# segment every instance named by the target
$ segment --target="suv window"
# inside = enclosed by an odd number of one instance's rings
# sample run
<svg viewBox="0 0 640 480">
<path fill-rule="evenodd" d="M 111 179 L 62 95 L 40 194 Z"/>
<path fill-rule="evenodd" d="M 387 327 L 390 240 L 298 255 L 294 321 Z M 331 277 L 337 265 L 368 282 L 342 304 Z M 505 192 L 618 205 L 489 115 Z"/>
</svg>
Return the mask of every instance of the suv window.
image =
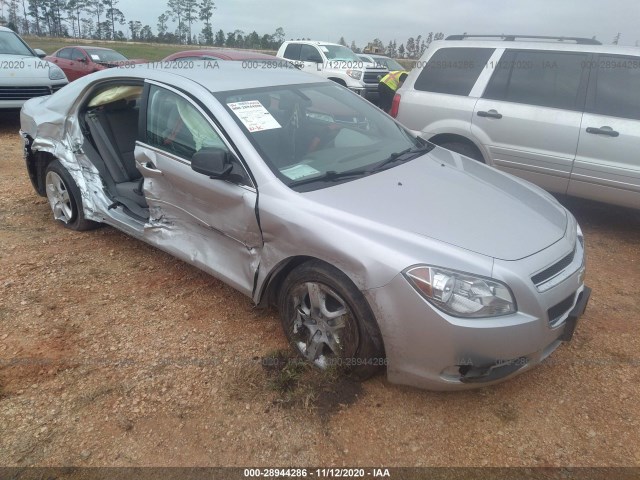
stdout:
<svg viewBox="0 0 640 480">
<path fill-rule="evenodd" d="M 300 51 L 300 60 L 303 61 L 314 62 L 319 59 L 321 60 L 322 58 L 320 54 L 316 48 L 310 45 L 302 44 Z"/>
<path fill-rule="evenodd" d="M 584 67 L 587 63 L 589 55 L 573 52 L 530 51 L 507 51 L 496 65 L 494 73 L 482 98 L 571 110 L 581 110 L 580 89 Z"/>
<path fill-rule="evenodd" d="M 605 56 L 601 54 L 597 63 L 597 74 L 595 86 L 595 96 L 592 106 L 586 109 L 592 113 L 618 117 L 640 120 L 640 57 Z"/>
<path fill-rule="evenodd" d="M 465 96 L 469 94 L 483 69 L 495 50 L 491 48 L 443 48 L 436 51 L 422 70 L 415 84 L 415 89 L 425 91 Z"/>
<path fill-rule="evenodd" d="M 301 44 L 296 44 L 292 43 L 287 46 L 284 53 L 284 57 L 288 59 L 295 60 L 299 60 L 300 58 Z"/>
</svg>

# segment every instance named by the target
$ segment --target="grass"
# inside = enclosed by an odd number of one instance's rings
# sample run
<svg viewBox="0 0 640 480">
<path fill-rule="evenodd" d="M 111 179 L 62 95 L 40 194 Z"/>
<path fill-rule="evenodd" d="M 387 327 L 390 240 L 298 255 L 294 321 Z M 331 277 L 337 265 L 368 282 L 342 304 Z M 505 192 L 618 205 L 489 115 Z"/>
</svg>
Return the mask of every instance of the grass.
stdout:
<svg viewBox="0 0 640 480">
<path fill-rule="evenodd" d="M 191 50 L 210 47 L 195 45 L 183 45 L 154 43 L 111 41 L 102 41 L 83 39 L 25 36 L 24 39 L 32 48 L 40 48 L 48 54 L 66 46 L 80 45 L 104 47 L 113 49 L 132 59 L 142 58 L 151 61 L 158 61 L 173 53 L 185 50 Z M 417 60 L 406 59 L 395 59 L 409 71 L 415 64 Z M 269 51 L 263 50 L 262 53 L 275 55 L 276 51 Z"/>
<path fill-rule="evenodd" d="M 362 392 L 361 384 L 348 378 L 337 368 L 329 368 L 325 370 L 314 368 L 295 354 L 289 349 L 272 351 L 261 359 L 262 368 L 266 372 L 268 388 L 276 393 L 277 397 L 273 403 L 286 408 L 300 408 L 306 411 L 314 410 L 325 424 L 332 414 L 340 409 L 354 403 Z"/>
<path fill-rule="evenodd" d="M 108 41 L 102 41 L 82 39 L 38 37 L 26 36 L 23 39 L 33 48 L 39 48 L 50 54 L 63 47 L 78 45 L 104 47 L 113 49 L 132 59 L 142 58 L 151 61 L 158 61 L 173 53 L 185 50 L 190 50 L 208 47 L 193 45 L 184 45 L 136 42 Z M 273 54 L 276 52 L 270 51 L 263 51 L 263 53 Z"/>
</svg>

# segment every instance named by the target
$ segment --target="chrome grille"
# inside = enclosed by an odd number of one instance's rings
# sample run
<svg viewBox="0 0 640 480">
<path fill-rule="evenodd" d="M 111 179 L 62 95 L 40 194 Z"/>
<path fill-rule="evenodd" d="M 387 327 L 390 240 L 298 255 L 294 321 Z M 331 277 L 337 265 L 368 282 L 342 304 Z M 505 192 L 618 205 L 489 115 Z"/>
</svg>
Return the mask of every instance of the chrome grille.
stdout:
<svg viewBox="0 0 640 480">
<path fill-rule="evenodd" d="M 22 86 L 18 87 L 10 86 L 0 86 L 0 100 L 26 100 L 35 97 L 49 95 L 53 92 L 49 86 Z"/>
<path fill-rule="evenodd" d="M 559 284 L 580 270 L 584 268 L 584 247 L 579 240 L 575 242 L 573 251 L 558 260 L 551 265 L 546 267 L 540 271 L 534 273 L 530 278 L 539 292 L 544 292 Z"/>
<path fill-rule="evenodd" d="M 572 252 L 553 265 L 532 277 L 533 283 L 537 285 L 541 284 L 549 280 L 565 269 L 565 268 L 571 264 L 575 256 L 575 248 Z"/>
<path fill-rule="evenodd" d="M 363 82 L 366 84 L 373 84 L 378 85 L 380 79 L 386 75 L 389 71 L 375 69 L 377 70 L 366 69 L 364 73 Z"/>
</svg>

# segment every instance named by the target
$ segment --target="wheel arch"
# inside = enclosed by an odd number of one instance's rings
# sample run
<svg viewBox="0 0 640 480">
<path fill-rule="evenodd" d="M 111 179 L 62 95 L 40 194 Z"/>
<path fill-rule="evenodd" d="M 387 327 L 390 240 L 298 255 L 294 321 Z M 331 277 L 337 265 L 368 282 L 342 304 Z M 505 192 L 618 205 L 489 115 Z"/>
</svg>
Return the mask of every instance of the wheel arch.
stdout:
<svg viewBox="0 0 640 480">
<path fill-rule="evenodd" d="M 338 77 L 328 77 L 328 80 L 330 80 L 341 85 L 346 87 L 347 85 L 347 83 L 342 79 Z"/>
<path fill-rule="evenodd" d="M 46 196 L 45 181 L 45 175 L 48 165 L 57 158 L 51 153 L 47 151 L 38 150 L 36 151 L 32 150 L 31 146 L 33 139 L 28 136 L 26 145 L 25 146 L 25 159 L 27 171 L 32 184 L 36 192 L 41 196 Z"/>
<path fill-rule="evenodd" d="M 481 146 L 469 138 L 465 136 L 457 134 L 447 133 L 441 133 L 433 136 L 429 138 L 429 141 L 437 145 L 441 145 L 447 143 L 462 143 L 474 148 L 486 163 L 487 157 L 484 152 Z"/>
<path fill-rule="evenodd" d="M 290 272 L 301 264 L 311 261 L 321 261 L 328 264 L 321 259 L 313 256 L 301 255 L 296 255 L 282 260 L 272 268 L 263 282 L 260 290 L 255 301 L 258 306 L 265 307 L 275 306 L 277 302 L 277 295 L 284 280 Z"/>
</svg>

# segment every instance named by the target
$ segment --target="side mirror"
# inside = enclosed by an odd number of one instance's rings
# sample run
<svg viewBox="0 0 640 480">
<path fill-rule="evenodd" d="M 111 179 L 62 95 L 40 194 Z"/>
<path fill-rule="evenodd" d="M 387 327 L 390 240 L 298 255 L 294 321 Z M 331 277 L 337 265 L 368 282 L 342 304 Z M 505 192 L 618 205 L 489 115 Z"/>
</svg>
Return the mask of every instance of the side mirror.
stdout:
<svg viewBox="0 0 640 480">
<path fill-rule="evenodd" d="M 78 62 L 83 63 L 87 63 L 87 59 L 84 57 L 77 59 Z"/>
<path fill-rule="evenodd" d="M 194 171 L 208 176 L 213 179 L 224 179 L 231 173 L 233 166 L 231 163 L 231 154 L 226 150 L 219 148 L 212 147 L 210 148 L 204 148 L 194 154 L 191 159 L 191 167 Z"/>
<path fill-rule="evenodd" d="M 313 55 L 309 57 L 307 61 L 315 63 L 323 63 L 323 62 L 322 58 L 318 55 Z"/>
<path fill-rule="evenodd" d="M 44 58 L 47 54 L 43 50 L 36 48 L 38 49 L 34 49 L 34 51 L 39 58 Z"/>
</svg>

